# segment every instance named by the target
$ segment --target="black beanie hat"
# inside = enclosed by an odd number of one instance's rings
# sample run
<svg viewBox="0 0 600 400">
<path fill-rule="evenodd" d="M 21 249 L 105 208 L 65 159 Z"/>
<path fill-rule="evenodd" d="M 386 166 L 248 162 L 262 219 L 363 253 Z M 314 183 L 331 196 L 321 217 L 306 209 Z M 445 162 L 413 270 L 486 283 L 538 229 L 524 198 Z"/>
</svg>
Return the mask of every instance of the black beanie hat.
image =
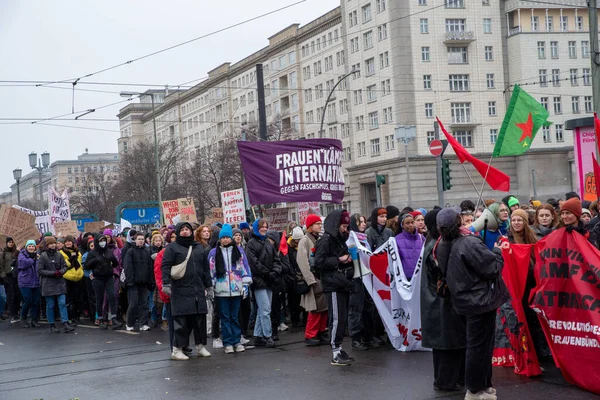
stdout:
<svg viewBox="0 0 600 400">
<path fill-rule="evenodd" d="M 13 243 L 14 241 L 12 237 L 6 237 L 6 245 L 8 245 L 8 243 L 12 241 Z"/>
<path fill-rule="evenodd" d="M 387 214 L 387 219 L 389 220 L 400 215 L 400 211 L 397 207 L 390 205 L 389 204 L 386 208 Z"/>
</svg>

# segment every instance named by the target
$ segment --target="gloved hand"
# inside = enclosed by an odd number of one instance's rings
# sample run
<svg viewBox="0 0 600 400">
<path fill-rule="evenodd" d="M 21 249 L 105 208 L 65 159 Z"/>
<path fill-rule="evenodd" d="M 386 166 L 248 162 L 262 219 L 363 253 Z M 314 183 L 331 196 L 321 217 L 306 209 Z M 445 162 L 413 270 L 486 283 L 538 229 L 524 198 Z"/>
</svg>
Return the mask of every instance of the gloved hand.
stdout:
<svg viewBox="0 0 600 400">
<path fill-rule="evenodd" d="M 573 225 L 567 225 L 566 227 L 566 231 L 569 233 L 573 233 L 571 232 L 575 231 L 575 228 L 577 228 Z"/>
<path fill-rule="evenodd" d="M 249 289 L 248 285 L 243 285 L 243 299 L 244 299 L 248 298 L 249 294 Z"/>
<path fill-rule="evenodd" d="M 151 259 L 154 260 L 156 259 L 158 253 L 155 253 L 151 255 Z"/>
<path fill-rule="evenodd" d="M 212 287 L 210 287 L 206 289 L 206 295 L 208 299 L 213 300 L 215 296 L 214 293 L 214 288 Z"/>
<path fill-rule="evenodd" d="M 61 271 L 60 270 L 56 270 L 54 274 L 56 278 L 57 277 L 61 277 L 63 275 Z"/>
<path fill-rule="evenodd" d="M 163 294 L 164 294 L 170 297 L 172 293 L 171 292 L 171 285 L 169 284 L 167 285 L 163 285 L 162 290 Z"/>
</svg>

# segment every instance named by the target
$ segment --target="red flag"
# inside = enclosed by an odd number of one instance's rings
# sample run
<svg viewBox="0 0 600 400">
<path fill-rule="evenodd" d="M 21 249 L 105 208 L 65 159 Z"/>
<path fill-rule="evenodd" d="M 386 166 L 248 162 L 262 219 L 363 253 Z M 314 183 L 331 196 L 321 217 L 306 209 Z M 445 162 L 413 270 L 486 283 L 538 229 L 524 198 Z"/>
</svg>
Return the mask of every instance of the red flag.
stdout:
<svg viewBox="0 0 600 400">
<path fill-rule="evenodd" d="M 492 189 L 506 192 L 510 191 L 510 177 L 501 171 L 478 159 L 472 155 L 451 135 L 447 132 L 439 118 L 436 118 L 439 124 L 439 126 L 458 158 L 461 164 L 466 161 L 471 163 L 479 173 L 486 181 Z"/>
<path fill-rule="evenodd" d="M 596 188 L 596 192 L 598 196 L 599 200 L 600 198 L 600 165 L 599 165 L 594 153 L 592 153 L 593 163 L 594 175 Z"/>
<path fill-rule="evenodd" d="M 284 231 L 283 230 L 280 241 L 279 248 L 280 253 L 284 255 L 285 256 L 287 256 L 288 252 L 288 246 L 286 236 L 286 232 Z"/>
</svg>

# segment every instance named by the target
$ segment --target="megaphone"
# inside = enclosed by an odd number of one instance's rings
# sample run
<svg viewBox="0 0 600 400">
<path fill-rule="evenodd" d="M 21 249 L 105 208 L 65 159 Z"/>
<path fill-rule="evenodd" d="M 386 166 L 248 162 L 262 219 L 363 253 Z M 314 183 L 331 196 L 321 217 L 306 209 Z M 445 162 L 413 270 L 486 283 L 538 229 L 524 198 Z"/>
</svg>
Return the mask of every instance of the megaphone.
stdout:
<svg viewBox="0 0 600 400">
<path fill-rule="evenodd" d="M 487 219 L 487 230 L 496 230 L 498 227 L 498 223 L 496 218 L 494 214 L 487 208 L 485 208 L 481 216 L 471 224 L 471 228 L 473 228 L 475 232 L 479 232 L 485 229 L 486 221 Z"/>
<path fill-rule="evenodd" d="M 354 272 L 353 279 L 359 278 L 366 275 L 371 274 L 371 271 L 361 263 L 358 254 L 358 250 L 356 246 L 351 246 L 348 248 L 350 254 L 353 261 L 354 268 Z"/>
</svg>

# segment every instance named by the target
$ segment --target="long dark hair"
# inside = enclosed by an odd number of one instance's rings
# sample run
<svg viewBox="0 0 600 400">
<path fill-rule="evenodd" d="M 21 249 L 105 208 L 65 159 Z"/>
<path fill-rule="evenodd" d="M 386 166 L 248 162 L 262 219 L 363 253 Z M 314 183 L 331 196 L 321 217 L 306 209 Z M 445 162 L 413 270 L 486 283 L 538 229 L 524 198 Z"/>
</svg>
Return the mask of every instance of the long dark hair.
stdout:
<svg viewBox="0 0 600 400">
<path fill-rule="evenodd" d="M 461 216 L 457 215 L 455 222 L 449 227 L 438 227 L 440 235 L 444 241 L 450 242 L 460 237 L 461 236 L 460 229 L 462 222 Z"/>
</svg>

